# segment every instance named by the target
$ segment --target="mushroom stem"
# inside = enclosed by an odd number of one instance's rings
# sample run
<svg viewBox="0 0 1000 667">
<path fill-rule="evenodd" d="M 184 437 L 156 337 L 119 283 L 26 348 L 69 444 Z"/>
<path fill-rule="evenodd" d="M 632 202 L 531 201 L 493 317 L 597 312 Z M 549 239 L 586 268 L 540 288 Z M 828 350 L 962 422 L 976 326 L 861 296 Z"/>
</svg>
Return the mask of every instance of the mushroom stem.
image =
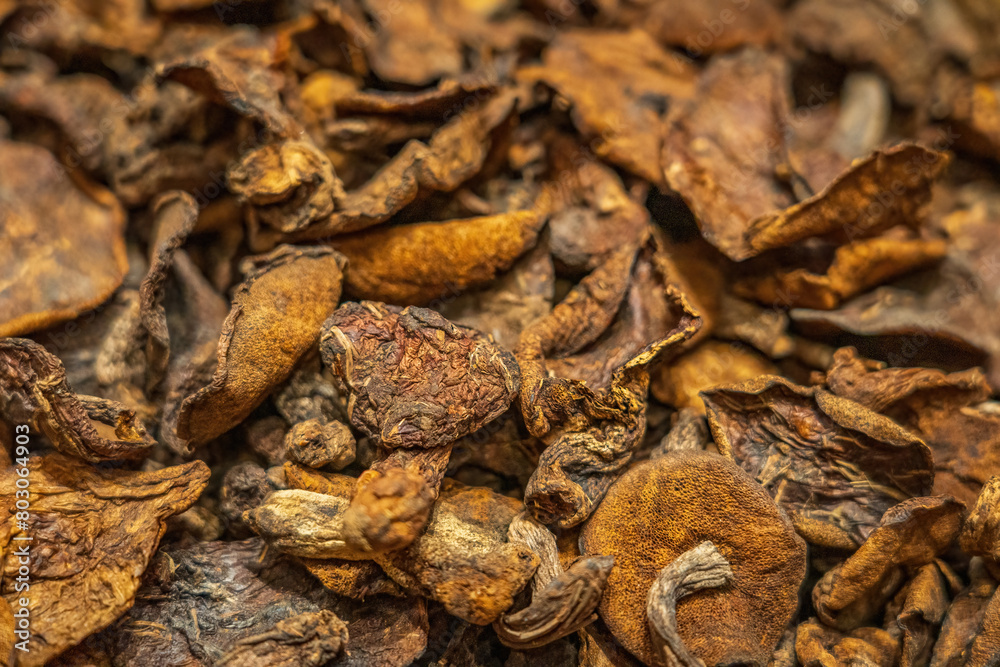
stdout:
<svg viewBox="0 0 1000 667">
<path fill-rule="evenodd" d="M 733 573 L 729 564 L 711 541 L 705 541 L 681 555 L 663 569 L 650 589 L 647 602 L 647 616 L 654 648 L 660 663 L 665 667 L 705 667 L 705 663 L 687 649 L 677 631 L 676 614 L 676 604 L 680 598 L 702 589 L 719 587 L 733 579 Z"/>
<path fill-rule="evenodd" d="M 508 541 L 528 547 L 538 556 L 541 563 L 535 573 L 532 583 L 532 600 L 529 606 L 515 613 L 505 614 L 493 624 L 501 643 L 516 649 L 537 648 L 570 634 L 592 622 L 596 617 L 595 611 L 603 592 L 615 558 L 608 556 L 585 557 L 578 560 L 565 572 L 560 565 L 555 537 L 549 530 L 523 511 L 512 522 L 508 530 Z"/>
</svg>

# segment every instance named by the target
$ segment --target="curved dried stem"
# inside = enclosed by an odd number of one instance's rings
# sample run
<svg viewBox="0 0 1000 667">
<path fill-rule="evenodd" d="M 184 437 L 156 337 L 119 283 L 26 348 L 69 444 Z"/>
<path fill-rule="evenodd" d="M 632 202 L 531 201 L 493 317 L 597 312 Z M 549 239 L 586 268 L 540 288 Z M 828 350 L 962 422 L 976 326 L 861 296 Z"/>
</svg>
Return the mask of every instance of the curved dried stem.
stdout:
<svg viewBox="0 0 1000 667">
<path fill-rule="evenodd" d="M 528 546 L 542 561 L 532 580 L 532 601 L 529 606 L 515 613 L 506 614 L 493 624 L 500 641 L 511 648 L 524 649 L 537 648 L 570 634 L 594 621 L 596 617 L 595 610 L 599 602 L 614 562 L 613 556 L 600 556 L 581 558 L 564 572 L 559 561 L 555 536 L 526 512 L 522 512 L 512 522 L 508 530 L 508 541 Z"/>
<path fill-rule="evenodd" d="M 722 586 L 734 578 L 729 564 L 712 542 L 706 541 L 681 555 L 662 570 L 650 589 L 647 604 L 647 615 L 653 644 L 659 662 L 666 667 L 705 667 L 705 663 L 687 649 L 677 631 L 676 614 L 676 604 L 680 598 L 702 589 Z"/>
</svg>

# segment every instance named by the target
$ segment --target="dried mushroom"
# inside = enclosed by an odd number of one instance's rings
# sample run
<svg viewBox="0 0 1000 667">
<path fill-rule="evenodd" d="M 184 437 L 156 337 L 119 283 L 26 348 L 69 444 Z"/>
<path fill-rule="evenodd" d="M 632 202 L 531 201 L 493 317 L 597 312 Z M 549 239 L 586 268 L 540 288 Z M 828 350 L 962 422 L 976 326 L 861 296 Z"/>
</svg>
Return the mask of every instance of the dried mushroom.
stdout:
<svg viewBox="0 0 1000 667">
<path fill-rule="evenodd" d="M 845 631 L 851 631 L 867 622 L 901 584 L 905 576 L 904 568 L 926 565 L 945 551 L 958 536 L 965 507 L 952 497 L 910 498 L 889 509 L 882 517 L 880 524 L 848 559 L 824 575 L 813 590 L 813 601 L 820 619 L 829 625 Z"/>
<path fill-rule="evenodd" d="M 871 411 L 861 405 L 819 389 L 800 386 L 778 376 L 762 376 L 743 383 L 702 392 L 712 433 L 721 453 L 731 458 L 761 483 L 790 516 L 797 529 L 808 541 L 825 546 L 851 549 L 861 544 L 878 524 L 884 512 L 901 500 L 930 493 L 934 478 L 932 456 L 926 444 L 885 417 Z"/>
<path fill-rule="evenodd" d="M 681 598 L 676 607 L 677 633 L 686 649 L 706 664 L 728 664 L 734 661 L 765 665 L 798 605 L 798 595 L 805 573 L 805 544 L 765 490 L 740 468 L 723 457 L 702 453 L 673 453 L 635 465 L 617 480 L 586 524 L 579 539 L 583 553 L 612 555 L 616 559 L 598 610 L 619 643 L 649 665 L 659 661 L 647 621 L 647 599 L 661 569 L 706 540 L 714 544 L 732 570 L 732 582 L 722 587 L 704 589 Z"/>
<path fill-rule="evenodd" d="M 3 538 L 3 598 L 12 606 L 22 595 L 14 584 L 21 562 L 15 551 L 17 535 L 31 537 L 27 568 L 32 573 L 27 607 L 31 620 L 32 651 L 19 655 L 19 663 L 28 667 L 39 666 L 112 623 L 132 605 L 140 579 L 166 529 L 166 519 L 189 508 L 207 484 L 210 470 L 203 462 L 197 461 L 152 472 L 135 472 L 124 470 L 101 470 L 56 453 L 27 460 L 32 498 L 30 519 L 14 524 L 14 514 L 9 515 L 0 528 Z M 0 480 L 5 506 L 14 507 L 17 473 L 9 466 Z M 68 535 L 75 536 L 72 543 L 65 542 Z M 61 554 L 57 559 L 46 554 Z"/>
</svg>

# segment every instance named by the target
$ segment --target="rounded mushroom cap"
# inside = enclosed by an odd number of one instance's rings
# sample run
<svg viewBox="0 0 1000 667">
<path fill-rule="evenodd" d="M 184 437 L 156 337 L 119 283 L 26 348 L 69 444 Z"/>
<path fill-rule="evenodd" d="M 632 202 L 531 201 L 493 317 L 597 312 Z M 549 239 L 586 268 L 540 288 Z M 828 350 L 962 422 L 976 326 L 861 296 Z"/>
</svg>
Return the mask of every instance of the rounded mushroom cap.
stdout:
<svg viewBox="0 0 1000 667">
<path fill-rule="evenodd" d="M 611 488 L 582 531 L 580 542 L 584 554 L 614 555 L 616 561 L 599 607 L 599 614 L 620 643 L 647 664 L 656 664 L 646 618 L 647 595 L 660 570 L 686 551 L 709 539 L 732 566 L 733 582 L 718 588 L 702 590 L 682 598 L 677 605 L 677 624 L 680 635 L 689 650 L 709 665 L 741 664 L 766 665 L 798 603 L 798 593 L 806 571 L 806 547 L 787 518 L 762 487 L 737 465 L 718 455 L 696 452 L 677 452 L 633 466 Z"/>
</svg>

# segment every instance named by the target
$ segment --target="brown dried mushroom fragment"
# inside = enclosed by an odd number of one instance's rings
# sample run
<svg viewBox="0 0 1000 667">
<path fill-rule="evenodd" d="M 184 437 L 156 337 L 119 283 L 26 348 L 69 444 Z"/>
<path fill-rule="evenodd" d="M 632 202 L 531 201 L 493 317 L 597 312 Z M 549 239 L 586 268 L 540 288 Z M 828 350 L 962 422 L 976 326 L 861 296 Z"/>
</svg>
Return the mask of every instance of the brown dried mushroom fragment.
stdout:
<svg viewBox="0 0 1000 667">
<path fill-rule="evenodd" d="M 214 663 L 220 667 L 321 667 L 334 659 L 345 650 L 348 640 L 348 627 L 332 611 L 325 609 L 317 612 L 306 612 L 278 621 L 269 631 L 241 639 Z"/>
<path fill-rule="evenodd" d="M 981 556 L 988 559 L 995 560 L 1000 559 L 1000 476 L 995 475 L 989 479 L 983 487 L 975 504 L 971 509 L 962 528 L 960 539 L 961 548 L 966 553 L 973 556 Z"/>
<path fill-rule="evenodd" d="M 931 667 L 946 667 L 969 664 L 965 659 L 969 656 L 969 650 L 980 631 L 987 608 L 995 597 L 997 582 L 989 574 L 982 558 L 973 558 L 970 563 L 969 572 L 970 584 L 956 596 L 949 607 L 935 644 L 932 658 L 930 663 Z"/>
<path fill-rule="evenodd" d="M 649 591 L 660 571 L 685 552 L 707 540 L 712 542 L 730 565 L 734 578 L 729 585 L 684 596 L 677 605 L 677 630 L 686 648 L 706 664 L 766 664 L 798 604 L 798 590 L 805 575 L 805 544 L 763 488 L 727 458 L 704 453 L 672 453 L 632 466 L 612 487 L 582 531 L 579 543 L 584 554 L 612 554 L 616 561 L 599 607 L 601 617 L 624 647 L 648 664 L 654 664 L 655 656 L 646 614 Z"/>
<path fill-rule="evenodd" d="M 798 661 L 804 667 L 836 667 L 845 666 L 858 667 L 874 665 L 882 666 L 897 665 L 899 656 L 899 643 L 886 631 L 879 628 L 870 627 L 860 628 L 847 635 L 823 625 L 815 619 L 810 619 L 798 625 L 795 648 Z"/>
<path fill-rule="evenodd" d="M 79 174 L 71 179 L 53 155 L 40 146 L 0 140 L 0 238 L 0 312 L 0 337 L 19 335 L 71 319 L 105 301 L 121 284 L 128 268 L 124 238 L 125 214 L 120 204 L 111 193 Z"/>
<path fill-rule="evenodd" d="M 149 386 L 155 386 L 165 374 L 169 360 L 170 338 L 164 305 L 165 285 L 175 252 L 184 242 L 193 229 L 198 219 L 197 203 L 190 194 L 179 191 L 170 191 L 159 196 L 151 205 L 154 218 L 154 230 L 149 245 L 149 268 L 140 287 L 140 314 L 142 325 L 148 334 L 147 357 L 150 375 Z"/>
<path fill-rule="evenodd" d="M 652 643 L 655 663 L 673 667 L 704 667 L 705 663 L 687 649 L 677 631 L 676 606 L 681 598 L 703 589 L 720 587 L 732 581 L 733 573 L 727 561 L 710 541 L 706 541 L 682 554 L 660 572 L 649 591 L 647 605 L 647 615 Z"/>
<path fill-rule="evenodd" d="M 224 433 L 244 419 L 282 382 L 289 376 L 298 360 L 318 339 L 321 325 L 334 309 L 339 299 L 344 258 L 330 248 L 282 246 L 268 254 L 244 260 L 243 268 L 247 279 L 236 289 L 231 310 L 224 324 L 218 350 L 218 367 L 210 384 L 185 399 L 179 410 L 177 436 L 194 444 L 204 443 Z"/>
<path fill-rule="evenodd" d="M 904 568 L 914 568 L 930 563 L 956 540 L 961 526 L 964 506 L 953 498 L 946 496 L 906 499 L 885 512 L 879 525 L 847 560 L 825 574 L 815 587 L 812 595 L 817 614 L 826 624 L 846 632 L 859 627 L 872 618 L 903 582 L 905 576 Z"/>
<path fill-rule="evenodd" d="M 933 482 L 933 459 L 927 445 L 889 419 L 853 402 L 814 387 L 803 387 L 778 376 L 763 376 L 743 383 L 702 392 L 712 433 L 720 452 L 734 460 L 761 483 L 790 516 L 797 529 L 808 541 L 824 546 L 851 549 L 861 544 L 878 523 L 884 511 L 901 500 L 930 493 Z"/>
<path fill-rule="evenodd" d="M 274 491 L 258 507 L 245 511 L 244 519 L 251 529 L 280 551 L 297 556 L 311 558 L 335 558 L 351 560 L 363 560 L 369 557 L 349 547 L 344 540 L 343 515 L 349 504 L 349 498 L 296 489 Z"/>
<path fill-rule="evenodd" d="M 494 621 L 513 604 L 514 596 L 529 582 L 540 561 L 529 548 L 506 542 L 508 526 L 523 507 L 519 501 L 496 494 L 487 489 L 471 487 L 446 479 L 431 514 L 427 529 L 408 547 L 398 551 L 374 554 L 374 558 L 384 571 L 408 592 L 423 595 L 442 603 L 449 613 L 473 624 L 485 625 Z"/>
<path fill-rule="evenodd" d="M 282 137 L 295 138 L 302 132 L 301 126 L 285 108 L 279 94 L 284 84 L 284 75 L 274 66 L 283 53 L 282 39 L 274 33 L 263 33 L 254 26 L 230 26 L 225 31 L 189 26 L 175 29 L 172 39 L 165 41 L 164 52 L 155 67 L 158 76 L 175 80 L 204 95 L 214 102 L 231 107 L 238 113 L 258 121 L 268 130 Z"/>
<path fill-rule="evenodd" d="M 661 440 L 658 446 L 652 450 L 649 457 L 654 459 L 672 452 L 695 451 L 702 451 L 712 441 L 705 417 L 695 408 L 683 408 L 673 415 L 671 429 Z"/>
<path fill-rule="evenodd" d="M 698 346 L 674 359 L 668 364 L 662 364 L 653 375 L 650 388 L 652 395 L 658 400 L 679 409 L 692 408 L 704 415 L 705 408 L 699 392 L 719 386 L 732 384 L 764 375 L 775 375 L 779 370 L 764 357 L 745 345 L 714 340 L 706 340 Z"/>
<path fill-rule="evenodd" d="M 144 458 L 155 443 L 134 411 L 114 401 L 75 394 L 67 383 L 63 363 L 40 345 L 27 339 L 7 338 L 0 341 L 0 405 L 4 416 L 8 419 L 31 425 L 34 431 L 43 433 L 60 452 L 91 462 Z"/>
<path fill-rule="evenodd" d="M 546 212 L 540 204 L 531 209 L 475 218 L 403 225 L 375 229 L 335 240 L 334 246 L 349 259 L 345 275 L 345 290 L 349 296 L 404 305 L 423 305 L 445 295 L 488 284 L 500 273 L 509 269 L 518 257 L 534 246 L 539 232 L 546 220 Z"/>
<path fill-rule="evenodd" d="M 628 32 L 586 29 L 560 31 L 543 52 L 542 65 L 523 68 L 516 75 L 523 81 L 543 81 L 555 89 L 572 104 L 571 115 L 574 123 L 590 141 L 589 146 L 598 156 L 623 167 L 653 183 L 662 183 L 663 175 L 660 165 L 660 128 L 664 126 L 664 110 L 676 100 L 690 98 L 694 87 L 694 66 L 685 59 L 670 55 L 645 32 L 635 29 Z"/>
<path fill-rule="evenodd" d="M 934 492 L 953 495 L 970 506 L 975 502 L 982 486 L 992 475 L 1000 474 L 1000 416 L 973 406 L 988 398 L 993 391 L 979 368 L 950 373 L 925 368 L 884 368 L 884 364 L 860 359 L 852 348 L 845 348 L 837 351 L 824 379 L 833 392 L 861 403 L 892 418 L 909 431 L 926 441 L 933 451 L 936 470 Z"/>
<path fill-rule="evenodd" d="M 249 152 L 229 168 L 227 175 L 227 188 L 249 205 L 250 225 L 263 224 L 281 232 L 293 232 L 332 215 L 337 202 L 344 196 L 343 186 L 327 156 L 310 141 L 287 141 L 281 143 L 268 145 Z"/>
<path fill-rule="evenodd" d="M 387 595 L 402 597 L 403 593 L 399 586 L 389 578 L 379 566 L 372 561 L 354 561 L 339 559 L 323 559 L 303 558 L 299 561 L 324 587 L 340 596 L 361 600 L 372 595 Z"/>
<path fill-rule="evenodd" d="M 508 530 L 508 542 L 526 546 L 538 556 L 540 563 L 532 581 L 532 600 L 529 606 L 516 612 L 504 614 L 493 626 L 501 643 L 512 648 L 522 650 L 540 647 L 551 643 L 574 632 L 596 620 L 596 609 L 614 561 L 613 557 L 598 556 L 579 559 L 564 571 L 560 562 L 554 535 L 522 511 L 512 522 Z"/>
<path fill-rule="evenodd" d="M 699 95 L 685 107 L 672 113 L 672 126 L 664 145 L 664 172 L 671 187 L 679 192 L 694 212 L 703 236 L 733 260 L 738 261 L 815 236 L 827 236 L 842 241 L 871 235 L 899 224 L 915 225 L 918 211 L 930 198 L 930 185 L 948 163 L 947 155 L 909 144 L 881 150 L 857 162 L 818 193 L 798 202 L 788 182 L 794 175 L 782 182 L 777 175 L 791 170 L 782 132 L 789 116 L 791 100 L 788 67 L 780 57 L 749 48 L 737 54 L 713 59 L 699 81 Z M 876 195 L 888 189 L 894 193 L 884 204 Z M 718 180 L 718 174 L 730 174 L 729 180 Z"/>
<path fill-rule="evenodd" d="M 409 447 L 431 448 L 450 443 L 489 422 L 507 409 L 520 387 L 520 372 L 512 355 L 496 346 L 478 332 L 455 326 L 432 310 L 414 307 L 402 309 L 372 302 L 344 303 L 324 323 L 320 344 L 323 360 L 334 372 L 340 394 L 349 396 L 349 416 L 352 424 L 369 435 L 380 445 L 388 448 Z"/>
<path fill-rule="evenodd" d="M 945 577 L 938 563 L 934 562 L 920 567 L 909 583 L 887 607 L 885 627 L 892 634 L 902 634 L 902 642 L 900 660 L 900 667 L 914 667 L 920 665 L 928 665 L 941 623 L 948 608 L 949 599 Z M 898 611 L 894 610 L 897 603 L 900 605 Z"/>
<path fill-rule="evenodd" d="M 632 271 L 634 249 L 625 247 L 581 281 L 551 313 L 528 328 L 522 335 L 516 353 L 524 380 L 519 407 L 530 432 L 548 444 L 526 489 L 525 503 L 540 522 L 566 528 L 583 522 L 629 460 L 645 429 L 645 412 L 649 380 L 648 365 L 694 336 L 702 323 L 683 295 L 669 280 L 671 267 L 660 261 L 654 247 L 643 247 Z M 602 329 L 610 324 L 624 296 L 628 296 L 622 316 L 602 338 Z M 579 376 L 562 377 L 552 372 L 554 367 L 566 374 L 572 367 Z M 590 342 L 594 345 L 570 357 Z"/>
<path fill-rule="evenodd" d="M 21 655 L 19 665 L 37 667 L 113 622 L 131 606 L 142 574 L 166 528 L 166 519 L 191 507 L 205 487 L 209 477 L 209 467 L 199 461 L 149 472 L 118 470 L 99 470 L 58 453 L 28 460 L 33 498 L 27 533 L 33 539 L 29 566 L 32 578 L 28 599 L 31 618 L 31 652 Z M 0 533 L 4 538 L 0 553 L 5 553 L 3 598 L 10 602 L 26 595 L 13 589 L 19 565 L 10 539 L 22 530 L 13 528 L 14 514 L 9 514 L 0 527 Z M 6 507 L 13 507 L 16 475 L 12 467 L 0 474 L 0 499 Z M 75 542 L 67 543 L 66 535 L 75 535 Z M 60 554 L 56 559 L 46 554 Z"/>
<path fill-rule="evenodd" d="M 240 642 L 289 626 L 288 619 L 306 620 L 332 612 L 347 625 L 349 649 L 334 664 L 346 667 L 405 667 L 425 650 L 427 637 L 427 615 L 423 600 L 380 597 L 362 604 L 338 597 L 323 588 L 300 566 L 283 558 L 278 558 L 258 538 L 239 542 L 209 542 L 186 548 L 161 551 L 149 568 L 134 609 L 109 631 L 92 638 L 105 649 L 112 667 L 164 664 L 205 664 L 240 648 Z M 340 625 L 334 621 L 321 644 L 329 647 L 340 638 Z"/>
<path fill-rule="evenodd" d="M 903 230 L 897 229 L 879 237 L 854 241 L 835 248 L 831 262 L 822 268 L 784 268 L 785 260 L 767 258 L 783 268 L 766 276 L 761 265 L 749 262 L 740 267 L 744 275 L 733 287 L 736 294 L 767 304 L 781 304 L 785 306 L 830 309 L 837 307 L 844 300 L 896 277 L 933 264 L 945 256 L 946 244 L 943 240 L 914 238 Z"/>
<path fill-rule="evenodd" d="M 447 445 L 426 449 L 399 448 L 392 450 L 381 449 L 370 469 L 361 475 L 357 482 L 349 509 L 345 513 L 343 520 L 345 539 L 350 547 L 366 553 L 389 551 L 406 547 L 417 537 L 426 525 L 447 468 L 452 445 Z"/>
<path fill-rule="evenodd" d="M 286 456 L 293 461 L 314 468 L 329 466 L 336 470 L 340 470 L 352 463 L 355 459 L 356 451 L 356 441 L 348 426 L 340 422 L 326 422 L 320 419 L 310 419 L 294 425 L 285 436 Z"/>
</svg>

